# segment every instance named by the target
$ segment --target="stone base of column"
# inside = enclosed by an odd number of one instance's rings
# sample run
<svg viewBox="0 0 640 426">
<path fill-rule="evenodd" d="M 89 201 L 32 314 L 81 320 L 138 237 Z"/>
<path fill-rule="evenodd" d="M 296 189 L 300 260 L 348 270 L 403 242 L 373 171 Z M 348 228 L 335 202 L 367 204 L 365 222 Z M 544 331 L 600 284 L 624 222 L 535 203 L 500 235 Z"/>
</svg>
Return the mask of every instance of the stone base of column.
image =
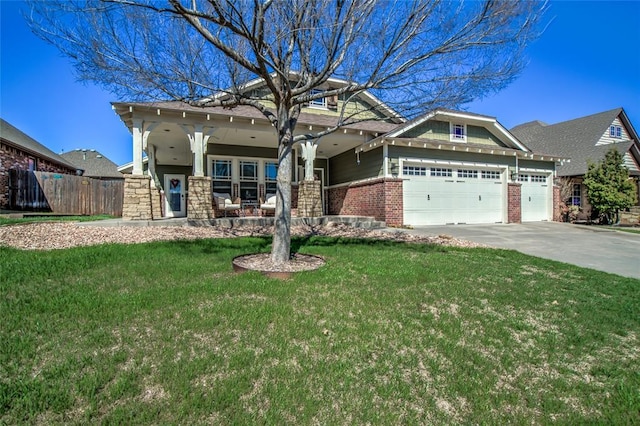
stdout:
<svg viewBox="0 0 640 426">
<path fill-rule="evenodd" d="M 145 175 L 125 175 L 124 187 L 123 214 L 122 218 L 125 220 L 153 220 L 150 187 L 150 177 Z"/>
<path fill-rule="evenodd" d="M 188 176 L 188 183 L 187 210 L 187 216 L 189 220 L 206 220 L 215 218 L 213 207 L 212 186 L 212 177 Z"/>
<path fill-rule="evenodd" d="M 162 195 L 161 190 L 153 185 L 153 181 L 150 190 L 151 203 L 152 211 L 152 216 L 154 220 L 163 218 L 162 207 Z"/>
<path fill-rule="evenodd" d="M 317 181 L 303 181 L 299 183 L 298 194 L 298 217 L 319 217 L 323 215 L 321 192 L 321 183 L 318 179 Z"/>
</svg>

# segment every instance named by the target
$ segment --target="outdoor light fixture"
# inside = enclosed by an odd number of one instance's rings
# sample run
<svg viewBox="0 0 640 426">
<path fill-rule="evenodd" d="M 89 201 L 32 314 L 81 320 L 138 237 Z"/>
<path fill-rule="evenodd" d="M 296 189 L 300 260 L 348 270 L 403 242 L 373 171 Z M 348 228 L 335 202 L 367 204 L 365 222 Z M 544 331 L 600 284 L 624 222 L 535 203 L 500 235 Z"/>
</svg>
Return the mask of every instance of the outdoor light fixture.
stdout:
<svg viewBox="0 0 640 426">
<path fill-rule="evenodd" d="M 356 160 L 358 167 L 360 164 L 360 158 L 359 154 L 361 153 L 357 152 L 356 154 L 357 160 L 357 162 Z"/>
</svg>

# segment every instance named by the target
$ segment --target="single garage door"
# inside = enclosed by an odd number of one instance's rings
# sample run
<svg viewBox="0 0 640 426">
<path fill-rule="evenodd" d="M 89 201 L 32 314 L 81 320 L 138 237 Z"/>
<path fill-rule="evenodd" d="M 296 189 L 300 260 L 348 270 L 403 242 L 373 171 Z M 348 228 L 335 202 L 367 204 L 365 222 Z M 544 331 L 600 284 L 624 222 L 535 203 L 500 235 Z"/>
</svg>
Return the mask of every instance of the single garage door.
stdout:
<svg viewBox="0 0 640 426">
<path fill-rule="evenodd" d="M 550 175 L 546 174 L 526 173 L 520 173 L 518 179 L 521 184 L 521 219 L 523 222 L 538 221 L 544 221 L 549 220 L 549 212 L 550 200 L 552 196 L 549 183 Z"/>
<path fill-rule="evenodd" d="M 403 196 L 404 210 L 403 219 L 405 225 L 431 225 L 455 223 L 494 223 L 503 221 L 504 198 L 503 178 L 501 169 L 494 169 L 413 165 L 403 165 Z"/>
</svg>

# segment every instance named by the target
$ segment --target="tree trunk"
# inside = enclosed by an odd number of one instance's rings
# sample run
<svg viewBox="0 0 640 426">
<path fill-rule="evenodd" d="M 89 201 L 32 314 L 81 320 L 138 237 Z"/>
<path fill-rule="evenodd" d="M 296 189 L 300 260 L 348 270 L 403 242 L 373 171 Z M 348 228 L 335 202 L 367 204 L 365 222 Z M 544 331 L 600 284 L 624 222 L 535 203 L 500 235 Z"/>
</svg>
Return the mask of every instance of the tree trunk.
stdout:
<svg viewBox="0 0 640 426">
<path fill-rule="evenodd" d="M 272 261 L 277 264 L 289 261 L 290 257 L 291 233 L 291 187 L 292 165 L 292 137 L 293 130 L 289 118 L 289 111 L 281 105 L 278 109 L 278 159 L 277 182 L 277 200 L 275 212 L 275 225 L 271 256 Z"/>
</svg>

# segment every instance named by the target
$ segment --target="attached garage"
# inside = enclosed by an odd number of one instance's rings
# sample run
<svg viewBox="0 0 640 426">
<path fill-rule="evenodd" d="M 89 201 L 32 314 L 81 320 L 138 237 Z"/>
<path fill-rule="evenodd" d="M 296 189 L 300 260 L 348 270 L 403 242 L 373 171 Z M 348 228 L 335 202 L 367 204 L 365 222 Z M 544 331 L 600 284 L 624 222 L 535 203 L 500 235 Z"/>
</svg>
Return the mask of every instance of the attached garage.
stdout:
<svg viewBox="0 0 640 426">
<path fill-rule="evenodd" d="M 550 182 L 551 178 L 549 173 L 533 173 L 521 172 L 518 176 L 518 182 L 521 183 L 521 222 L 544 221 L 549 220 L 550 216 L 550 208 L 552 197 Z"/>
<path fill-rule="evenodd" d="M 403 187 L 403 220 L 405 225 L 474 224 L 483 223 L 498 223 L 504 221 L 506 204 L 505 199 L 505 168 L 485 166 L 479 167 L 416 164 L 405 162 L 402 167 Z"/>
</svg>

